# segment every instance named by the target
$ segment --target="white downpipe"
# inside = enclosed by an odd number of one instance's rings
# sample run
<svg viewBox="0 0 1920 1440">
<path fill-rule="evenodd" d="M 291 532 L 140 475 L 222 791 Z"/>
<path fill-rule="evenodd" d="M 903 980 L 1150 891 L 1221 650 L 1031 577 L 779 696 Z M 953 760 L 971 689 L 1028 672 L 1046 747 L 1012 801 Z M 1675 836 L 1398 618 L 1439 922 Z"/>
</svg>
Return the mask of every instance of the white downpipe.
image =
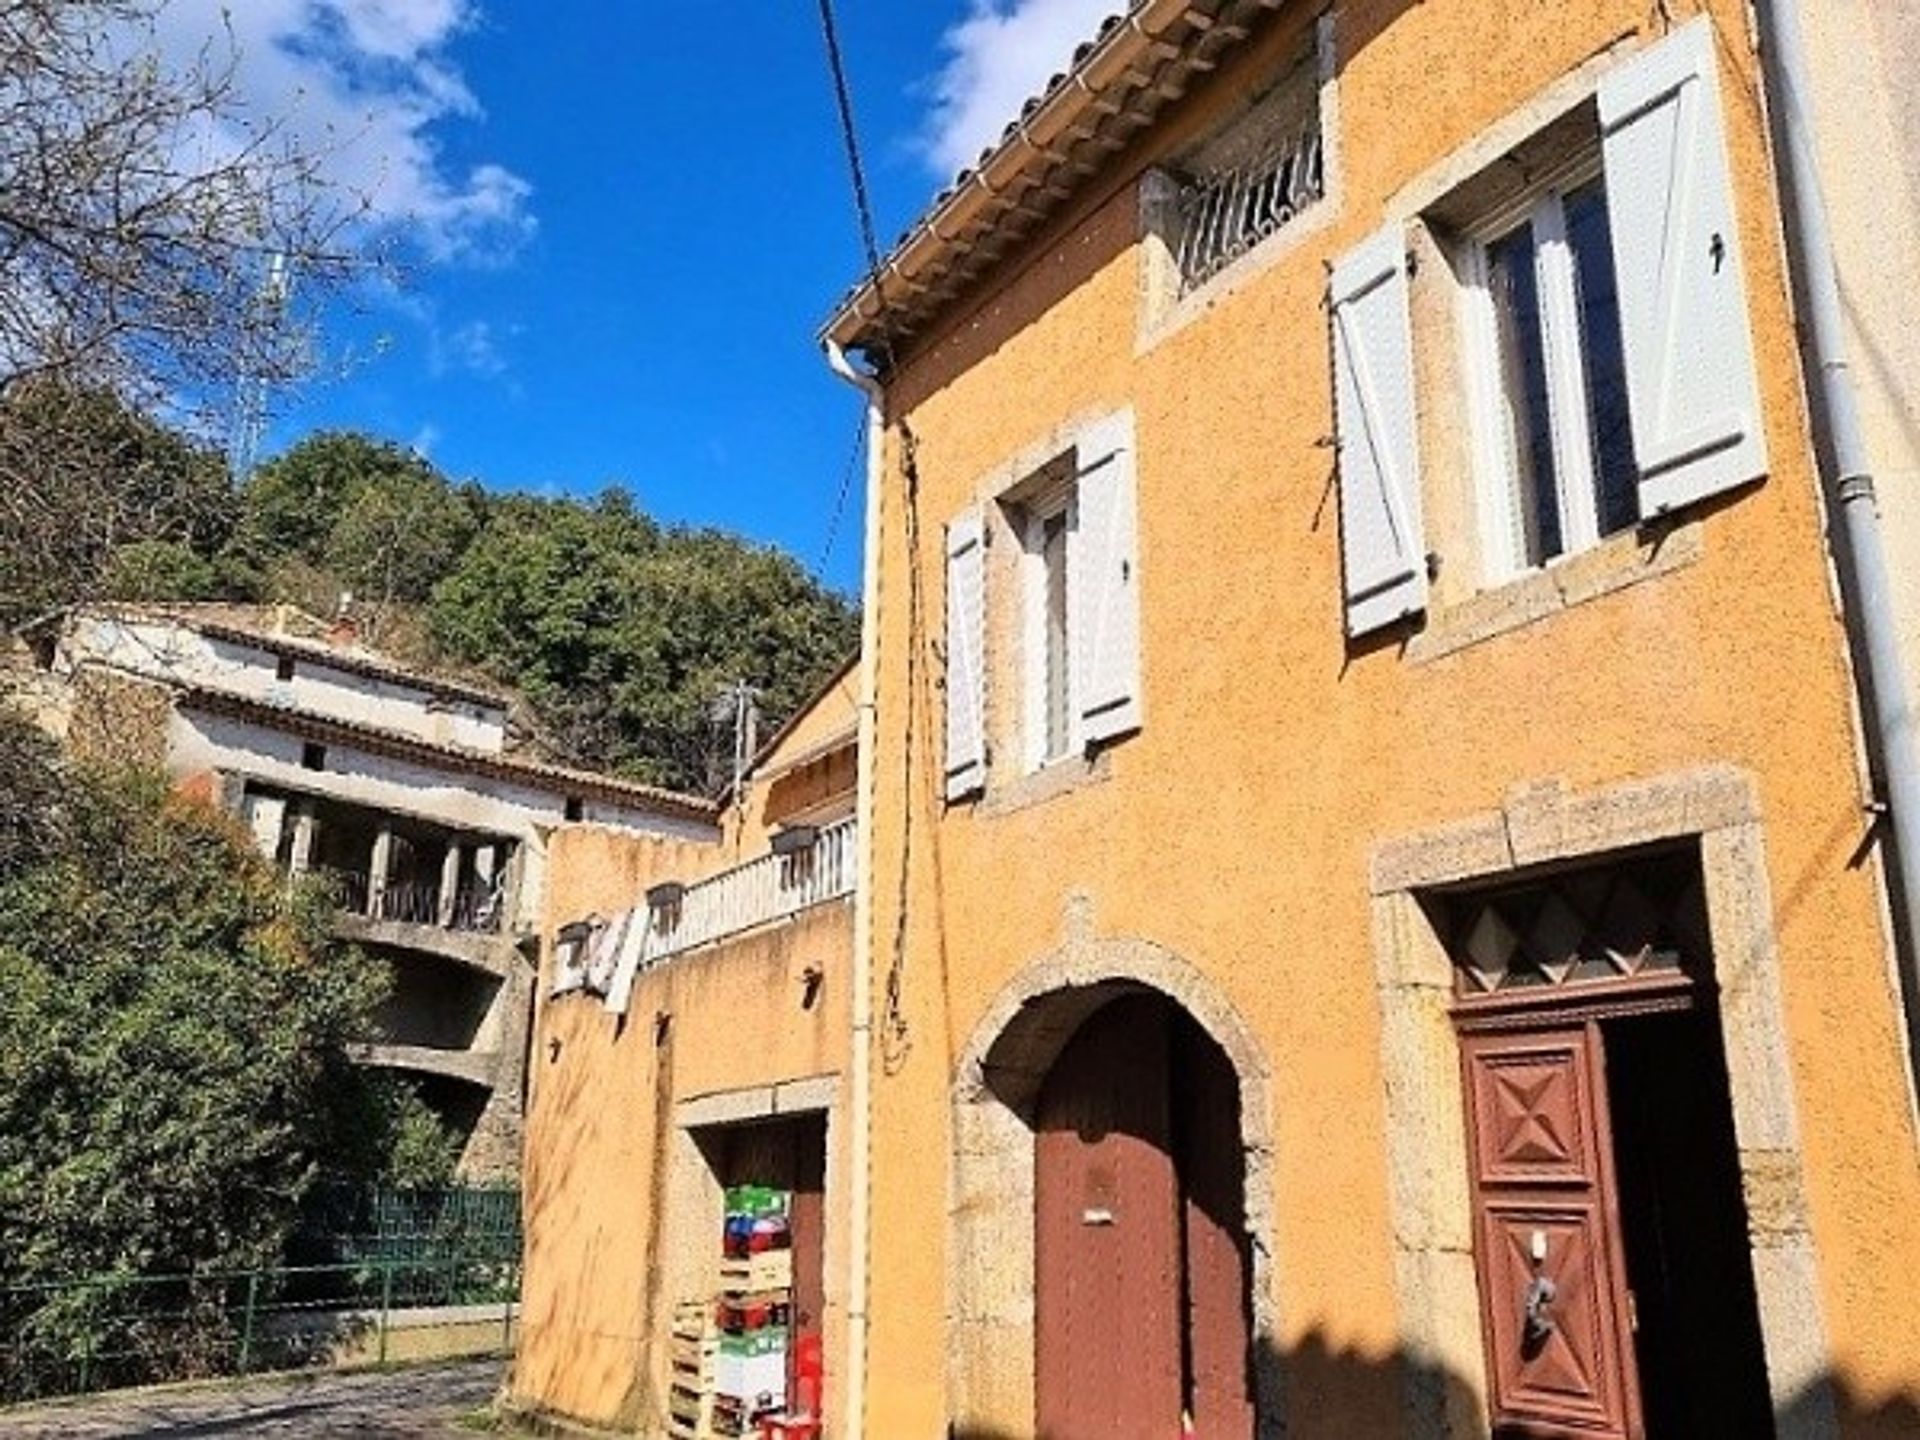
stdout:
<svg viewBox="0 0 1920 1440">
<path fill-rule="evenodd" d="M 1910 1071 L 1920 1063 L 1920 885 L 1920 723 L 1911 708 L 1868 445 L 1848 356 L 1847 324 L 1829 218 L 1816 157 L 1810 69 L 1796 0 L 1757 0 L 1761 58 L 1765 68 L 1788 242 L 1801 279 L 1807 383 L 1827 430 L 1827 476 L 1833 484 L 1852 565 L 1852 609 L 1871 700 L 1870 718 L 1879 749 L 1893 867 L 1899 875 L 1896 952 L 1902 969 Z"/>
<path fill-rule="evenodd" d="M 873 962 L 872 953 L 872 895 L 876 754 L 878 591 L 882 478 L 884 474 L 884 392 L 879 382 L 855 368 L 840 345 L 828 338 L 823 344 L 832 371 L 861 390 L 867 402 L 867 479 L 865 508 L 856 800 L 855 866 L 848 1109 L 850 1123 L 848 1224 L 850 1231 L 845 1418 L 837 1430 L 849 1440 L 864 1440 L 868 1369 L 868 1312 L 871 1254 L 870 1186 L 871 1176 Z"/>
</svg>

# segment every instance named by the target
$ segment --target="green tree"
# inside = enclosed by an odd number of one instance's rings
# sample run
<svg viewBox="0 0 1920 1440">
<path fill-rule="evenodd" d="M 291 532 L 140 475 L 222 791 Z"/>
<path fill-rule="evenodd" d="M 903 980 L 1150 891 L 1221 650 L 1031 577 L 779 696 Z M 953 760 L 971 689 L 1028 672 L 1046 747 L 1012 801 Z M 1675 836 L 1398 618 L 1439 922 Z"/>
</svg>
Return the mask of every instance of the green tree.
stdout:
<svg viewBox="0 0 1920 1440">
<path fill-rule="evenodd" d="M 346 593 L 352 593 L 375 641 L 400 610 L 424 601 L 435 582 L 455 565 L 479 527 L 483 505 L 477 486 L 454 486 L 421 456 L 396 444 L 354 432 L 320 432 L 259 468 L 242 489 L 240 522 L 229 559 L 253 573 L 257 592 L 329 609 Z"/>
<path fill-rule="evenodd" d="M 0 783 L 22 800 L 0 826 L 0 1279 L 9 1285 L 87 1275 L 127 1276 L 267 1264 L 277 1259 L 306 1191 L 327 1161 L 339 1094 L 353 1082 L 345 1044 L 366 1033 L 385 983 L 381 969 L 355 951 L 328 943 L 326 896 L 287 884 L 226 817 L 172 795 L 159 776 L 72 768 L 60 771 L 26 723 L 0 715 Z"/>
<path fill-rule="evenodd" d="M 683 788 L 709 784 L 716 744 L 709 708 L 721 688 L 741 680 L 756 687 L 770 724 L 790 714 L 857 643 L 857 617 L 849 602 L 812 579 L 789 555 L 714 530 L 662 528 L 636 512 L 624 492 L 615 490 L 590 505 L 516 497 L 494 503 L 487 523 L 455 568 L 435 587 L 428 609 L 429 633 L 448 657 L 484 667 L 525 694 L 548 740 L 568 759 Z"/>
</svg>

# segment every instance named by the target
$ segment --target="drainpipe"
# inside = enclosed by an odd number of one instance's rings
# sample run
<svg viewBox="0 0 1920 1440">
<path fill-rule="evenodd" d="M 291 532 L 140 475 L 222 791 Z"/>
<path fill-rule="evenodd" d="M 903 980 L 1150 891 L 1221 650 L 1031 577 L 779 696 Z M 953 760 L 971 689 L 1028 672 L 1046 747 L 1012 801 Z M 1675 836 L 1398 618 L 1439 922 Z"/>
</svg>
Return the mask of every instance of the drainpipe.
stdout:
<svg viewBox="0 0 1920 1440">
<path fill-rule="evenodd" d="M 1885 790 L 1882 812 L 1890 831 L 1899 892 L 1895 905 L 1896 947 L 1906 991 L 1910 1043 L 1916 1030 L 1911 1006 L 1920 1002 L 1920 757 L 1892 601 L 1869 454 L 1848 359 L 1846 331 L 1830 227 L 1815 156 L 1809 71 L 1797 0 L 1757 0 L 1760 46 L 1782 179 L 1784 220 L 1803 291 L 1808 382 L 1827 426 L 1830 466 L 1853 572 L 1853 608 L 1858 627 Z"/>
<path fill-rule="evenodd" d="M 854 366 L 841 345 L 829 338 L 823 344 L 833 372 L 862 391 L 867 403 L 867 478 L 865 507 L 856 802 L 856 836 L 848 1112 L 851 1124 L 849 1151 L 850 1235 L 848 1338 L 844 1421 L 837 1429 L 851 1440 L 861 1440 L 865 1433 L 868 1362 L 868 1307 L 871 1249 L 870 1220 L 873 973 L 872 952 L 872 894 L 876 756 L 878 590 L 884 435 L 884 391 L 879 381 Z"/>
</svg>

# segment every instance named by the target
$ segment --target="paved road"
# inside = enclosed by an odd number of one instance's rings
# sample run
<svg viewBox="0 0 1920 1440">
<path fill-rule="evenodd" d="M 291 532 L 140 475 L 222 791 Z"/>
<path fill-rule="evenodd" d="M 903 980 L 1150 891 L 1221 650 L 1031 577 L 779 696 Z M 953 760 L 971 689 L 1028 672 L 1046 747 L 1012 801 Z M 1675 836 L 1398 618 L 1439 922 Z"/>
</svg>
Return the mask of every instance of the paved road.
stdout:
<svg viewBox="0 0 1920 1440">
<path fill-rule="evenodd" d="M 484 1360 L 376 1373 L 306 1375 L 228 1385 L 127 1393 L 32 1409 L 0 1412 L 0 1437 L 9 1440 L 43 1437 L 62 1440 L 116 1440 L 120 1437 L 204 1437 L 254 1435 L 318 1440 L 322 1437 L 378 1437 L 382 1440 L 473 1440 L 475 1430 L 459 1422 L 493 1400 L 503 1372 L 500 1360 Z"/>
</svg>

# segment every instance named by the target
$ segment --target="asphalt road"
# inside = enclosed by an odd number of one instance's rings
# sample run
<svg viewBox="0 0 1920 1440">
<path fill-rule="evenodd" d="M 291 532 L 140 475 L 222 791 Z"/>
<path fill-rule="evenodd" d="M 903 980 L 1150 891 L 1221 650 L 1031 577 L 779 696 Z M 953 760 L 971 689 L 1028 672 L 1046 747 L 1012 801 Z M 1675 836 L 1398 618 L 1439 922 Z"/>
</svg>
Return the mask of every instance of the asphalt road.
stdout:
<svg viewBox="0 0 1920 1440">
<path fill-rule="evenodd" d="M 373 1373 L 318 1373 L 213 1386 L 129 1392 L 18 1410 L 0 1410 L 0 1437 L 11 1440 L 39 1437 L 63 1440 L 107 1440 L 111 1437 L 201 1437 L 254 1435 L 278 1437 L 380 1437 L 384 1440 L 449 1440 L 477 1435 L 477 1427 L 460 1423 L 493 1400 L 502 1377 L 502 1362 L 495 1359 Z"/>
</svg>

